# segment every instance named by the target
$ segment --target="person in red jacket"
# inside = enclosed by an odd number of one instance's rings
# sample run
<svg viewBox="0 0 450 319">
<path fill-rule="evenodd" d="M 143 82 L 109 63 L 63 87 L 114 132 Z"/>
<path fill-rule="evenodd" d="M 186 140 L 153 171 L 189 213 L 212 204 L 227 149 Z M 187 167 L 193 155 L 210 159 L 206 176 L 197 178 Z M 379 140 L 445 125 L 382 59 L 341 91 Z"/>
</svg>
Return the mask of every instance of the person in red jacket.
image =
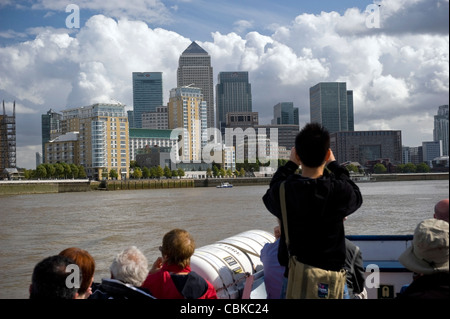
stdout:
<svg viewBox="0 0 450 319">
<path fill-rule="evenodd" d="M 194 252 L 195 248 L 195 242 L 190 233 L 182 229 L 174 229 L 164 235 L 162 245 L 160 249 L 162 256 L 155 261 L 149 273 L 142 286 L 150 291 L 153 296 L 159 299 L 217 299 L 216 291 L 213 285 L 195 272 L 191 271 L 190 264 L 190 259 Z"/>
</svg>

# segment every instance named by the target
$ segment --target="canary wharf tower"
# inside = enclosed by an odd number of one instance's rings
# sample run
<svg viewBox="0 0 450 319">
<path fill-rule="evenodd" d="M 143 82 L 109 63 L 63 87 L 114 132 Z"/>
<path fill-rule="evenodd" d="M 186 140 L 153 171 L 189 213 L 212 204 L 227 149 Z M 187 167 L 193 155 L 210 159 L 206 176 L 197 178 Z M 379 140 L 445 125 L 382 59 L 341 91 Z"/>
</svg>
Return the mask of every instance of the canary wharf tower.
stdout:
<svg viewBox="0 0 450 319">
<path fill-rule="evenodd" d="M 209 54 L 194 41 L 190 45 L 181 55 L 179 59 L 179 64 L 177 72 L 177 87 L 190 86 L 200 88 L 203 98 L 206 103 L 207 113 L 207 127 L 216 127 L 215 124 L 214 91 L 213 82 L 213 69 L 211 66 L 211 58 Z"/>
</svg>

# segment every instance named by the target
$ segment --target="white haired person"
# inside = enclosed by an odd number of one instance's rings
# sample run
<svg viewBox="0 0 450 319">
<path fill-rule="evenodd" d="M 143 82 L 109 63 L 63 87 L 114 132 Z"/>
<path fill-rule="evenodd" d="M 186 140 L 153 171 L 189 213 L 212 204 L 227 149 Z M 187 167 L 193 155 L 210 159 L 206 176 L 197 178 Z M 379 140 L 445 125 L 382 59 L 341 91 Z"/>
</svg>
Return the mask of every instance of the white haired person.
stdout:
<svg viewBox="0 0 450 319">
<path fill-rule="evenodd" d="M 110 267 L 111 279 L 102 279 L 102 283 L 96 287 L 89 299 L 142 299 L 153 298 L 146 289 L 140 288 L 148 273 L 148 261 L 144 254 L 135 246 L 130 246 L 115 256 L 115 257 Z"/>
<path fill-rule="evenodd" d="M 405 250 L 399 258 L 400 263 L 404 265 L 409 270 L 414 272 L 414 278 L 412 283 L 398 295 L 398 298 L 407 299 L 449 299 L 450 295 L 449 282 L 450 284 L 449 269 L 449 223 L 438 219 L 433 218 L 422 221 L 415 229 L 412 245 Z"/>
</svg>

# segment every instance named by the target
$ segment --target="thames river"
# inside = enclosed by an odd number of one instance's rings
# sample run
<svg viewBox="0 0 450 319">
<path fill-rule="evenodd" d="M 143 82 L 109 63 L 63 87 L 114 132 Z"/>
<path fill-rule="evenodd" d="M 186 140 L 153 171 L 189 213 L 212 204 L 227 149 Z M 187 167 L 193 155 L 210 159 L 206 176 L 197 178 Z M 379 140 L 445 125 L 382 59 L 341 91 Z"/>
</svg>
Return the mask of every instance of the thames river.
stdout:
<svg viewBox="0 0 450 319">
<path fill-rule="evenodd" d="M 114 255 L 133 244 L 143 251 L 151 264 L 159 255 L 158 248 L 165 233 L 174 228 L 184 228 L 193 234 L 198 247 L 253 229 L 259 229 L 271 232 L 276 224 L 275 219 L 265 208 L 261 199 L 269 186 L 239 186 L 227 189 L 207 188 L 162 189 L 123 191 L 99 191 L 72 193 L 0 196 L 0 298 L 28 298 L 28 290 L 34 265 L 47 256 L 58 254 L 62 249 L 75 246 L 88 250 L 96 261 L 95 281 L 99 282 L 102 278 L 109 277 L 109 266 Z M 346 235 L 356 235 L 412 234 L 416 226 L 421 220 L 432 217 L 434 204 L 438 201 L 449 196 L 448 180 L 435 181 L 381 182 L 358 183 L 363 195 L 363 206 L 346 220 Z"/>
</svg>

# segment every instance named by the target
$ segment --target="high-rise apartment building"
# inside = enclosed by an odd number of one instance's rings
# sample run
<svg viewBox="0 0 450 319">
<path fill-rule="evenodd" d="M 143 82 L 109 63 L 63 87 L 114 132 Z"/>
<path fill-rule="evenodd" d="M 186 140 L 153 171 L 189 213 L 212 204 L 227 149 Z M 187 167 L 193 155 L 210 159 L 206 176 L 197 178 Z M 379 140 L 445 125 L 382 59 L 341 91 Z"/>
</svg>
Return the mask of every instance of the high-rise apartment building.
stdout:
<svg viewBox="0 0 450 319">
<path fill-rule="evenodd" d="M 5 104 L 3 100 L 3 114 L 0 114 L 0 174 L 2 174 L 5 168 L 16 168 L 16 133 L 15 110 L 15 101 L 13 107 L 13 112 L 12 116 L 6 114 Z"/>
<path fill-rule="evenodd" d="M 163 104 L 163 89 L 162 72 L 132 72 L 133 86 L 133 107 L 134 127 L 138 128 L 142 128 L 142 113 L 156 111 L 156 108 Z"/>
<path fill-rule="evenodd" d="M 215 122 L 214 92 L 213 79 L 213 69 L 211 66 L 211 58 L 209 54 L 194 41 L 190 45 L 181 55 L 179 59 L 179 65 L 177 71 L 177 87 L 180 88 L 186 86 L 196 87 L 201 89 L 201 93 L 206 104 L 207 116 L 207 127 L 211 128 L 216 127 Z"/>
<path fill-rule="evenodd" d="M 222 132 L 224 135 L 224 129 L 226 125 L 227 113 L 234 112 L 252 112 L 252 102 L 251 85 L 249 82 L 248 72 L 220 72 L 218 75 L 218 82 L 216 86 L 216 120 L 217 126 Z"/>
<path fill-rule="evenodd" d="M 99 179 L 106 178 L 113 168 L 119 175 L 118 179 L 129 178 L 130 157 L 129 152 L 129 131 L 127 115 L 124 104 L 104 104 L 98 103 L 89 106 L 64 110 L 62 113 L 63 117 L 62 121 L 63 133 L 72 132 L 79 132 L 78 136 L 79 142 L 79 164 L 84 166 L 88 177 L 95 179 Z"/>
<path fill-rule="evenodd" d="M 271 123 L 274 125 L 280 124 L 284 124 L 299 125 L 299 117 L 298 108 L 294 108 L 293 102 L 280 102 L 274 106 L 274 118 L 273 118 Z"/>
<path fill-rule="evenodd" d="M 55 139 L 57 137 L 62 134 L 62 125 L 61 127 L 62 114 L 56 112 L 51 109 L 45 114 L 41 114 L 41 124 L 42 146 L 42 157 L 45 163 L 46 156 L 45 143 Z"/>
<path fill-rule="evenodd" d="M 439 106 L 437 115 L 434 116 L 434 120 L 433 141 L 442 141 L 442 156 L 449 156 L 449 107 L 450 106 L 446 105 Z"/>
<path fill-rule="evenodd" d="M 200 163 L 202 158 L 202 148 L 206 143 L 206 137 L 202 134 L 206 134 L 207 124 L 207 105 L 203 98 L 202 90 L 200 88 L 184 86 L 186 87 L 173 88 L 170 92 L 170 97 L 168 105 L 168 115 L 169 129 L 182 129 L 182 142 L 180 141 L 178 146 L 180 147 L 179 160 L 183 162 L 191 162 Z"/>
<path fill-rule="evenodd" d="M 320 123 L 331 133 L 343 131 L 354 131 L 353 91 L 348 91 L 345 82 L 321 82 L 310 88 L 310 116 L 311 122 Z"/>
</svg>

